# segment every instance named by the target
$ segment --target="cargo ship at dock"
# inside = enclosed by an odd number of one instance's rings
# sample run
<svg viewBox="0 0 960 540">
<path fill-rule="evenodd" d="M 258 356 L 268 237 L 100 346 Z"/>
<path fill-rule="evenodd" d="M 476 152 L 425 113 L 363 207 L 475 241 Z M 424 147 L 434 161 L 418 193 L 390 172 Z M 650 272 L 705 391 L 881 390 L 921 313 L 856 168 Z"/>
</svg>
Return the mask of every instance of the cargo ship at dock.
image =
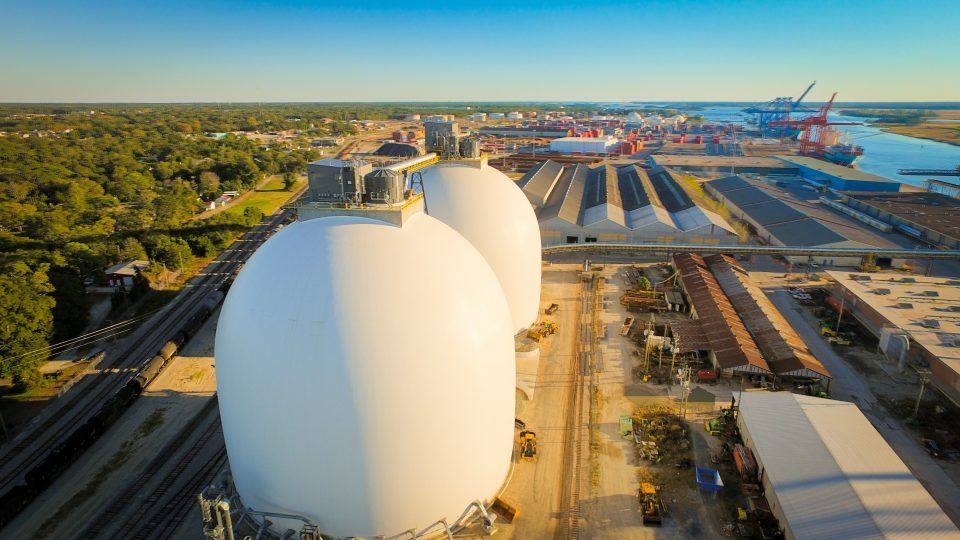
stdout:
<svg viewBox="0 0 960 540">
<path fill-rule="evenodd" d="M 858 159 L 863 155 L 863 149 L 861 146 L 848 144 L 837 144 L 825 148 L 823 158 L 839 165 L 848 166 L 853 166 Z"/>
<path fill-rule="evenodd" d="M 845 140 L 845 138 L 840 131 L 830 127 L 824 127 L 821 132 L 820 138 L 822 146 L 822 157 L 825 159 L 842 166 L 853 166 L 858 159 L 863 155 L 864 151 L 862 146 L 851 144 Z"/>
</svg>

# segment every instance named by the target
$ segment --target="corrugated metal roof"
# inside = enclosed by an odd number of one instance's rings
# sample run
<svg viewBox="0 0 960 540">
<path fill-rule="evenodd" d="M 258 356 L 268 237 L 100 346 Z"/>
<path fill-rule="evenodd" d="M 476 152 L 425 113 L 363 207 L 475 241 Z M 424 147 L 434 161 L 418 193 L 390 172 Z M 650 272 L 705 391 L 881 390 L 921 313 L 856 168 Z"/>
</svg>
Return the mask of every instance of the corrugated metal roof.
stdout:
<svg viewBox="0 0 960 540">
<path fill-rule="evenodd" d="M 554 218 L 558 216 L 571 184 L 574 175 L 575 167 L 571 166 L 563 169 L 556 184 L 549 195 L 543 207 L 537 211 L 538 220 L 542 221 Z"/>
<path fill-rule="evenodd" d="M 564 169 L 562 164 L 556 162 L 551 160 L 547 160 L 536 165 L 532 168 L 519 180 L 518 184 L 528 197 L 542 204 L 549 196 Z"/>
<path fill-rule="evenodd" d="M 855 404 L 783 392 L 744 392 L 740 399 L 738 423 L 759 464 L 787 522 L 783 523 L 794 537 L 812 540 L 846 538 L 937 539 L 958 538 L 958 530 Z"/>
<path fill-rule="evenodd" d="M 623 208 L 628 212 L 650 204 L 650 199 L 647 195 L 646 191 L 640 178 L 640 169 L 635 165 L 630 165 L 618 169 L 618 180 L 621 199 L 623 203 Z"/>
<path fill-rule="evenodd" d="M 710 187 L 721 193 L 730 190 L 753 186 L 750 183 L 739 176 L 731 176 L 729 177 L 719 178 L 706 182 Z"/>
<path fill-rule="evenodd" d="M 808 216 L 789 205 L 779 200 L 772 200 L 767 202 L 750 205 L 740 209 L 752 219 L 764 227 L 774 224 L 808 218 Z"/>
<path fill-rule="evenodd" d="M 581 225 L 585 227 L 594 225 L 607 226 L 613 224 L 625 228 L 627 219 L 623 209 L 610 203 L 604 203 L 583 210 L 581 220 Z"/>
<path fill-rule="evenodd" d="M 848 241 L 848 239 L 817 221 L 811 218 L 805 218 L 800 220 L 766 226 L 765 228 L 784 245 L 793 246 L 823 246 Z"/>
<path fill-rule="evenodd" d="M 616 168 L 610 165 L 602 165 L 590 169 L 586 185 L 586 190 L 584 196 L 584 208 L 591 208 L 605 203 L 614 205 L 622 209 L 623 205 L 620 195 Z"/>
<path fill-rule="evenodd" d="M 813 157 L 799 156 L 773 156 L 786 163 L 806 167 L 829 175 L 838 178 L 848 180 L 861 180 L 866 181 L 891 183 L 896 181 L 860 170 L 851 168 Z"/>
<path fill-rule="evenodd" d="M 724 222 L 722 218 L 714 213 L 704 208 L 697 206 L 693 206 L 684 210 L 670 214 L 674 222 L 679 229 L 683 231 L 688 232 L 713 225 L 729 232 L 735 234 L 731 227 Z"/>
<path fill-rule="evenodd" d="M 573 224 L 579 224 L 583 205 L 584 194 L 589 168 L 584 165 L 579 164 L 571 168 L 567 168 L 572 170 L 571 177 L 571 181 L 564 198 L 559 208 L 557 216 Z"/>
<path fill-rule="evenodd" d="M 702 231 L 706 234 L 736 233 L 721 217 L 710 211 L 696 206 L 681 186 L 665 171 L 660 171 L 659 188 L 655 187 L 646 170 L 633 164 L 618 167 L 614 165 L 602 165 L 591 168 L 582 164 L 571 166 L 550 165 L 550 160 L 535 165 L 518 183 L 537 210 L 538 221 L 542 223 L 557 218 L 582 227 L 603 227 L 605 231 L 621 227 L 623 231 L 645 229 L 651 234 L 672 234 L 678 232 Z M 560 171 L 552 188 L 540 199 L 544 186 L 549 184 L 555 166 Z M 678 213 L 670 213 L 662 201 L 662 197 L 668 197 L 673 208 L 679 208 Z"/>
<path fill-rule="evenodd" d="M 675 180 L 668 171 L 662 169 L 656 172 L 651 172 L 649 176 L 652 184 L 664 206 L 669 212 L 677 212 L 694 206 L 693 202 L 683 189 L 677 184 Z"/>
<path fill-rule="evenodd" d="M 762 291 L 748 276 L 746 272 L 732 259 L 725 255 L 712 255 L 705 257 L 705 261 L 746 327 L 753 337 L 773 373 L 785 374 L 808 370 L 825 378 L 830 378 L 830 373 L 810 351 L 802 340 Z"/>
<path fill-rule="evenodd" d="M 777 200 L 766 192 L 753 186 L 749 186 L 741 189 L 733 189 L 723 192 L 723 196 L 731 202 L 745 211 L 748 211 L 744 207 L 748 205 L 773 201 Z"/>
<path fill-rule="evenodd" d="M 701 256 L 687 253 L 674 255 L 673 262 L 679 273 L 681 282 L 698 316 L 698 322 L 709 342 L 720 369 L 743 369 L 769 374 L 770 368 L 762 357 L 756 344 L 713 275 Z"/>
</svg>

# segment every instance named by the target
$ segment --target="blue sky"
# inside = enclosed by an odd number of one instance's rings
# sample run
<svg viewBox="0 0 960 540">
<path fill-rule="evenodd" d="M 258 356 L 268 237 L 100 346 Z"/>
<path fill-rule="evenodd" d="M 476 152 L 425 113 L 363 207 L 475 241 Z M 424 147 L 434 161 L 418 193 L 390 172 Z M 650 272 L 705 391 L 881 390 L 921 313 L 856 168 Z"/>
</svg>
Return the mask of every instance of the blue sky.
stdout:
<svg viewBox="0 0 960 540">
<path fill-rule="evenodd" d="M 777 1 L 519 2 L 264 2 L 96 2 L 0 1 L 0 101 L 368 101 L 467 100 L 761 100 L 800 93 L 812 79 L 819 81 L 810 99 L 825 100 L 832 89 L 840 92 L 838 101 L 885 101 L 960 100 L 960 1 Z"/>
</svg>

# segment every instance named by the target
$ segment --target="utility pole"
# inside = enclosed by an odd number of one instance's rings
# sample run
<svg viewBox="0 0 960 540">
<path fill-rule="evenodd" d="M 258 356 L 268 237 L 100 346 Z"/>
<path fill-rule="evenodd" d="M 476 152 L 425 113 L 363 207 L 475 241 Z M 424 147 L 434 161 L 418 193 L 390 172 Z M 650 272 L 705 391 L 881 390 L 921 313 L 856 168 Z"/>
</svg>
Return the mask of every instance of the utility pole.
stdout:
<svg viewBox="0 0 960 540">
<path fill-rule="evenodd" d="M 651 327 L 651 323 L 648 319 L 647 326 L 644 333 L 644 371 L 647 372 L 649 371 L 649 353 L 650 349 L 652 332 Z"/>
<path fill-rule="evenodd" d="M 843 312 L 845 308 L 845 294 L 841 289 L 841 303 L 838 315 L 836 327 L 836 331 L 839 336 L 840 330 L 840 325 L 842 318 Z"/>
<path fill-rule="evenodd" d="M 675 365 L 677 350 L 679 347 L 679 343 L 680 341 L 679 336 L 674 336 L 674 341 L 672 349 L 672 354 L 670 371 L 671 377 L 674 369 Z"/>
<path fill-rule="evenodd" d="M 926 385 L 930 380 L 930 372 L 924 371 L 917 371 L 920 379 L 920 387 L 916 402 L 914 408 L 913 413 L 913 417 L 915 420 L 919 412 L 919 408 Z"/>
</svg>

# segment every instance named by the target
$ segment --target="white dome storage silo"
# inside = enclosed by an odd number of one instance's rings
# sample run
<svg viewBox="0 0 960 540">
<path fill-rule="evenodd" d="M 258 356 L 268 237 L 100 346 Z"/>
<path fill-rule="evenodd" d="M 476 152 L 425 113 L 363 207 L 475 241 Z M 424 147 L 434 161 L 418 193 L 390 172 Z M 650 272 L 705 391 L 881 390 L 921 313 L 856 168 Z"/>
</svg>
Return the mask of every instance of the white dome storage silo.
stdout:
<svg viewBox="0 0 960 540">
<path fill-rule="evenodd" d="M 256 510 L 303 515 L 315 522 L 323 533 L 336 537 L 390 535 L 427 526 L 444 517 L 452 524 L 473 500 L 489 501 L 501 489 L 510 465 L 514 432 L 515 374 L 513 336 L 509 310 L 497 277 L 476 249 L 453 229 L 426 214 L 416 214 L 401 227 L 362 217 L 327 217 L 294 223 L 277 233 L 251 257 L 229 291 L 219 319 L 216 338 L 216 373 L 222 422 L 234 483 L 245 505 Z M 300 530 L 297 522 L 280 524 Z"/>
<path fill-rule="evenodd" d="M 518 186 L 499 170 L 484 163 L 479 167 L 461 164 L 441 164 L 426 168 L 421 173 L 428 214 L 450 225 L 470 241 L 485 258 L 500 280 L 510 306 L 515 333 L 531 325 L 538 319 L 541 284 L 541 243 L 539 225 L 529 201 Z"/>
</svg>

